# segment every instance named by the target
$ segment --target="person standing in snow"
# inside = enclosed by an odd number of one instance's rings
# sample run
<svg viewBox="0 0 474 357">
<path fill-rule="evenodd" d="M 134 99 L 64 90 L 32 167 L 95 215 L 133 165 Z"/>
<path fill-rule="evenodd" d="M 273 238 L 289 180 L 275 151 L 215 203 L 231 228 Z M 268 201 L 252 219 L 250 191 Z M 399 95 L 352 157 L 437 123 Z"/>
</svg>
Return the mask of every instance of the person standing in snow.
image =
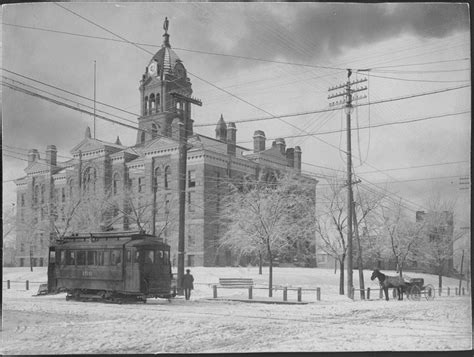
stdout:
<svg viewBox="0 0 474 357">
<path fill-rule="evenodd" d="M 183 286 L 185 294 L 185 299 L 188 300 L 189 300 L 191 295 L 191 291 L 194 287 L 193 284 L 194 280 L 193 275 L 190 274 L 190 269 L 188 269 L 187 268 L 186 273 L 183 277 Z"/>
</svg>

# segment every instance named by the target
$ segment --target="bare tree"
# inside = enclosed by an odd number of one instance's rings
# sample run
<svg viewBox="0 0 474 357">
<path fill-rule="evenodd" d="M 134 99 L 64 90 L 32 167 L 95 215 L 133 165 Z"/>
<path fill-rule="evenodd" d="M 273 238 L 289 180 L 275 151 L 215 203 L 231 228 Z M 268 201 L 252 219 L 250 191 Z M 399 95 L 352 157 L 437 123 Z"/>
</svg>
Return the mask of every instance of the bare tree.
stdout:
<svg viewBox="0 0 474 357">
<path fill-rule="evenodd" d="M 269 296 L 272 297 L 273 279 L 273 264 L 276 256 L 290 247 L 294 247 L 297 243 L 314 237 L 314 189 L 292 175 L 286 175 L 278 178 L 273 182 L 260 181 L 243 183 L 239 186 L 233 186 L 231 191 L 227 196 L 221 217 L 227 222 L 226 231 L 220 241 L 220 245 L 240 254 L 258 254 L 265 251 L 269 264 Z"/>
<path fill-rule="evenodd" d="M 132 188 L 128 187 L 119 194 L 112 196 L 109 202 L 109 207 L 114 211 L 113 218 L 110 225 L 114 224 L 116 221 L 125 219 L 130 227 L 136 227 L 138 230 L 150 233 L 154 232 L 157 237 L 162 236 L 166 230 L 172 229 L 176 223 L 175 200 L 176 195 L 162 194 L 155 195 L 151 194 L 134 192 Z M 153 221 L 155 224 L 155 230 L 153 230 Z"/>
<path fill-rule="evenodd" d="M 403 268 L 407 260 L 415 257 L 420 244 L 420 240 L 424 227 L 423 222 L 415 222 L 407 216 L 405 208 L 404 208 L 401 200 L 394 203 L 389 207 L 383 206 L 381 208 L 381 214 L 382 212 L 380 223 L 384 230 L 387 238 L 389 242 L 393 257 L 395 261 L 400 277 L 403 277 Z"/>
<path fill-rule="evenodd" d="M 455 228 L 454 221 L 454 216 L 455 200 L 447 199 L 442 198 L 439 194 L 433 194 L 429 200 L 427 207 L 429 209 L 420 216 L 424 223 L 424 236 L 422 240 L 422 246 L 420 250 L 420 255 L 429 266 L 433 267 L 438 277 L 438 283 L 440 290 L 442 287 L 442 276 L 447 274 L 452 268 L 452 260 L 454 256 L 454 242 L 464 236 L 465 232 Z"/>
</svg>

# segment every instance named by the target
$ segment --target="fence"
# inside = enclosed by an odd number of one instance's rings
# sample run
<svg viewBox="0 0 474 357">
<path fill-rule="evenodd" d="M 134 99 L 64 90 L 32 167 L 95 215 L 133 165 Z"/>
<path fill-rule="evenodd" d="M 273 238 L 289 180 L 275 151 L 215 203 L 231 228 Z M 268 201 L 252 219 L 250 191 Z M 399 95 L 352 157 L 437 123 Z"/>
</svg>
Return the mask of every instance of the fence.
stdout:
<svg viewBox="0 0 474 357">
<path fill-rule="evenodd" d="M 299 287 L 296 288 L 284 286 L 285 287 L 274 287 L 272 290 L 272 298 L 273 296 L 273 292 L 280 290 L 283 292 L 282 297 L 282 301 L 288 301 L 288 291 L 296 291 L 296 298 L 297 302 L 302 302 L 303 288 Z M 248 300 L 254 300 L 254 293 L 253 295 L 254 290 L 267 290 L 268 292 L 268 287 L 260 287 L 250 286 L 246 288 L 236 288 L 234 287 L 230 289 L 246 289 L 248 292 Z M 316 300 L 319 301 L 321 300 L 321 288 L 318 287 L 313 289 L 309 288 L 305 288 L 304 291 L 314 291 L 316 296 Z M 225 289 L 229 289 L 228 287 L 224 287 L 216 285 L 212 285 L 213 294 L 213 298 L 218 298 L 218 288 Z"/>
<path fill-rule="evenodd" d="M 12 284 L 18 286 L 22 287 L 24 288 L 19 290 L 30 290 L 30 284 L 36 284 L 40 285 L 42 284 L 46 284 L 48 283 L 44 281 L 40 282 L 39 281 L 19 280 L 3 280 L 2 283 L 2 285 L 6 283 L 6 289 L 11 289 L 12 285 Z"/>
<path fill-rule="evenodd" d="M 460 289 L 457 287 L 454 288 L 448 287 L 444 288 L 434 288 L 433 291 L 434 295 L 439 297 L 444 296 L 462 296 L 466 295 L 471 296 L 471 290 L 463 287 Z M 356 297 L 356 291 L 359 292 L 359 296 L 360 300 L 366 300 L 364 299 L 370 300 L 371 295 L 374 291 L 378 291 L 378 299 L 384 299 L 384 294 L 383 289 L 379 288 L 380 289 L 371 289 L 370 287 L 365 290 L 352 288 L 351 297 L 354 301 Z M 394 291 L 392 291 L 392 297 L 395 298 L 397 297 L 396 289 L 390 289 Z M 361 291 L 363 292 L 361 295 Z"/>
</svg>

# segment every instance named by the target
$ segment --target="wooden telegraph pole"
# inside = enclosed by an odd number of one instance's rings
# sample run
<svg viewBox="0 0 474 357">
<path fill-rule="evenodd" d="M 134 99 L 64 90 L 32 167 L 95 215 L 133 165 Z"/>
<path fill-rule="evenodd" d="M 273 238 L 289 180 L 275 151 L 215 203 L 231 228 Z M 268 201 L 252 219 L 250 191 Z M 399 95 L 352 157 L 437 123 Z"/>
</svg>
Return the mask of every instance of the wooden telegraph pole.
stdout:
<svg viewBox="0 0 474 357">
<path fill-rule="evenodd" d="M 352 176 L 351 134 L 351 113 L 353 109 L 352 102 L 359 99 L 365 98 L 365 96 L 353 96 L 353 93 L 362 91 L 368 88 L 364 87 L 352 89 L 352 85 L 358 84 L 367 81 L 367 78 L 350 82 L 350 78 L 352 74 L 352 69 L 347 69 L 347 82 L 335 87 L 329 88 L 328 92 L 343 88 L 346 90 L 328 96 L 328 99 L 339 97 L 343 97 L 343 99 L 329 104 L 333 106 L 343 105 L 346 113 L 347 131 L 347 184 L 348 188 L 347 207 L 347 214 L 348 218 L 347 223 L 347 247 L 348 251 L 347 256 L 347 293 L 350 298 L 353 298 L 352 294 L 353 288 L 353 264 L 352 260 L 353 254 L 353 247 L 352 243 L 353 239 L 353 205 Z"/>
<path fill-rule="evenodd" d="M 202 106 L 202 102 L 200 100 L 185 96 L 178 93 L 171 93 L 175 100 L 183 104 L 180 110 L 181 114 L 181 118 L 179 132 L 179 164 L 178 175 L 179 205 L 178 248 L 177 294 L 182 295 L 183 291 L 182 281 L 184 276 L 184 265 L 185 261 L 184 257 L 185 253 L 185 211 L 186 189 L 187 159 L 187 154 L 188 124 L 190 117 L 190 104 Z"/>
</svg>

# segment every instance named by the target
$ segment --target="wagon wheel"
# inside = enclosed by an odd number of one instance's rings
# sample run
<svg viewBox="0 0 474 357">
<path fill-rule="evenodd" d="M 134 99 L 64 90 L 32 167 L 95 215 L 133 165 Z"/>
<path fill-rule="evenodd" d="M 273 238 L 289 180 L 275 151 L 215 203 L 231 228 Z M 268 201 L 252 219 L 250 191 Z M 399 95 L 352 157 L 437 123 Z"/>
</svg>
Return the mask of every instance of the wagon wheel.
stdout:
<svg viewBox="0 0 474 357">
<path fill-rule="evenodd" d="M 409 295 L 411 300 L 419 301 L 420 299 L 421 294 L 421 290 L 418 286 L 414 285 L 410 288 L 409 293 Z"/>
<path fill-rule="evenodd" d="M 424 292 L 426 300 L 433 300 L 435 297 L 435 289 L 433 285 L 429 284 L 424 287 Z"/>
</svg>

